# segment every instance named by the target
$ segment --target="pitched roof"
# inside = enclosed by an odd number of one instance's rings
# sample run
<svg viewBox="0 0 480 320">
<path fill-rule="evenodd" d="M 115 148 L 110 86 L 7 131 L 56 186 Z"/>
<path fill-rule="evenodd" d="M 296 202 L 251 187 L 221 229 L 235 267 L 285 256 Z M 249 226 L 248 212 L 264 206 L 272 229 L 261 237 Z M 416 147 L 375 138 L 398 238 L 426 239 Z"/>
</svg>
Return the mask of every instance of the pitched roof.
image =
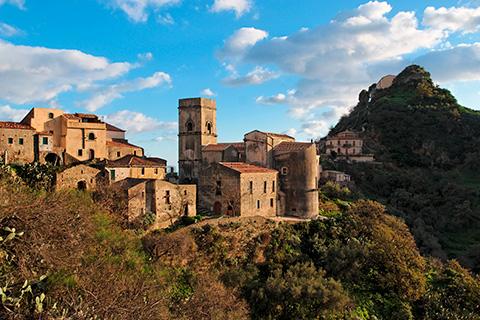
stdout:
<svg viewBox="0 0 480 320">
<path fill-rule="evenodd" d="M 73 114 L 65 113 L 64 112 L 63 116 L 68 119 L 78 119 L 79 117 Z"/>
<path fill-rule="evenodd" d="M 166 165 L 167 164 L 167 160 L 161 158 L 155 157 L 147 157 L 145 158 L 151 161 L 158 162 L 158 163 Z"/>
<path fill-rule="evenodd" d="M 220 162 L 220 164 L 226 167 L 241 173 L 277 173 L 278 171 L 261 165 L 252 163 L 236 162 Z"/>
<path fill-rule="evenodd" d="M 141 149 L 142 148 L 135 145 L 129 143 L 125 143 L 114 141 L 106 141 L 106 145 L 108 146 L 125 147 L 132 148 L 132 147 Z"/>
<path fill-rule="evenodd" d="M 135 155 L 128 155 L 116 160 L 105 160 L 105 165 L 108 166 L 139 166 L 160 167 L 164 167 L 165 165 L 161 163 L 154 161 L 149 160 Z"/>
<path fill-rule="evenodd" d="M 231 145 L 238 149 L 237 145 L 241 144 L 243 147 L 243 143 L 218 143 L 216 144 L 209 144 L 202 148 L 202 151 L 222 151 Z"/>
<path fill-rule="evenodd" d="M 97 119 L 98 117 L 98 116 L 94 114 L 80 113 L 75 113 L 76 116 L 83 118 L 88 118 Z"/>
<path fill-rule="evenodd" d="M 127 132 L 124 130 L 119 128 L 112 125 L 108 123 L 106 123 L 106 127 L 107 131 L 112 131 Z"/>
<path fill-rule="evenodd" d="M 38 135 L 45 135 L 52 136 L 54 135 L 48 132 L 37 132 Z"/>
<path fill-rule="evenodd" d="M 288 135 L 284 134 L 274 133 L 262 131 L 259 132 L 262 132 L 270 136 L 277 137 L 285 138 L 294 139 L 294 138 Z"/>
<path fill-rule="evenodd" d="M 16 122 L 0 121 L 0 128 L 18 129 L 35 130 L 34 128 L 28 125 L 21 124 Z"/>
<path fill-rule="evenodd" d="M 312 143 L 292 142 L 287 142 L 283 141 L 274 148 L 274 151 L 296 151 L 305 150 L 312 146 Z"/>
</svg>

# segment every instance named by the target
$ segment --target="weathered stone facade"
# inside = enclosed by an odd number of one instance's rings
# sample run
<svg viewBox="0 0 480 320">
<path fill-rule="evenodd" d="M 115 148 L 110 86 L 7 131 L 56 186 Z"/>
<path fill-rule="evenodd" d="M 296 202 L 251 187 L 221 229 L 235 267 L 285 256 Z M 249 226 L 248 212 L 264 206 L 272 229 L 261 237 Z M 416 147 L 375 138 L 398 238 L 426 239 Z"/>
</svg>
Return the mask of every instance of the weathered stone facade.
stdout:
<svg viewBox="0 0 480 320">
<path fill-rule="evenodd" d="M 98 182 L 102 179 L 101 170 L 85 165 L 81 164 L 67 169 L 61 172 L 56 175 L 56 190 L 73 188 L 84 189 L 94 189 Z"/>
<path fill-rule="evenodd" d="M 216 103 L 214 100 L 202 98 L 192 98 L 190 99 L 183 99 L 179 100 L 179 167 L 180 183 L 198 183 L 198 176 L 202 162 L 202 148 L 207 145 L 217 143 L 216 124 Z"/>
<path fill-rule="evenodd" d="M 107 177 L 110 182 L 119 181 L 127 178 L 144 179 L 158 179 L 162 180 L 165 179 L 166 171 L 166 164 L 155 161 L 153 161 L 137 156 L 131 155 L 127 155 L 117 160 L 105 160 L 96 164 L 97 167 L 105 171 Z"/>
<path fill-rule="evenodd" d="M 34 153 L 34 138 L 36 131 L 33 127 L 12 122 L 0 121 L 0 156 L 2 156 L 7 163 L 17 162 L 22 163 L 26 163 L 34 161 L 35 156 Z"/>
</svg>

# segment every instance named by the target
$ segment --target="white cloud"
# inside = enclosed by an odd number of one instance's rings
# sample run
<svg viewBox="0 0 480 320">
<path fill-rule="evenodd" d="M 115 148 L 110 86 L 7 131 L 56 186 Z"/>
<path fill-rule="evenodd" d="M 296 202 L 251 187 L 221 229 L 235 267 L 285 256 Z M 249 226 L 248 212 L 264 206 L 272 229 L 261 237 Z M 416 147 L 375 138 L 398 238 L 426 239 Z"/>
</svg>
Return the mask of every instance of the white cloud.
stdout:
<svg viewBox="0 0 480 320">
<path fill-rule="evenodd" d="M 480 43 L 471 44 L 465 44 L 443 50 L 432 51 L 416 59 L 415 62 L 423 67 L 431 73 L 436 82 L 445 83 L 455 81 L 465 81 L 480 80 Z"/>
<path fill-rule="evenodd" d="M 218 57 L 222 59 L 232 59 L 241 58 L 245 55 L 246 51 L 256 44 L 258 42 L 268 37 L 268 33 L 265 31 L 251 27 L 245 27 L 235 31 L 233 35 L 228 38 L 225 42 L 225 44 L 219 52 L 217 52 Z"/>
<path fill-rule="evenodd" d="M 115 112 L 106 116 L 106 122 L 110 123 L 123 129 L 127 131 L 127 133 L 132 134 L 143 132 L 152 132 L 166 130 L 172 130 L 177 129 L 178 125 L 177 122 L 169 122 L 167 123 L 147 116 L 141 113 L 127 110 Z"/>
<path fill-rule="evenodd" d="M 286 104 L 290 102 L 290 101 L 285 94 L 279 93 L 279 94 L 265 98 L 262 96 L 258 97 L 256 100 L 257 103 L 261 103 L 267 105 L 282 104 Z"/>
<path fill-rule="evenodd" d="M 6 3 L 8 3 L 17 7 L 20 9 L 24 9 L 25 0 L 0 0 L 0 6 L 1 6 Z"/>
<path fill-rule="evenodd" d="M 325 135 L 328 131 L 328 124 L 324 121 L 313 120 L 302 124 L 302 126 L 300 132 L 304 133 L 308 136 L 316 139 L 321 137 Z"/>
<path fill-rule="evenodd" d="M 35 103 L 43 103 L 48 104 L 50 100 L 55 99 L 60 93 L 73 90 L 75 86 L 89 85 L 96 81 L 113 79 L 125 74 L 134 67 L 130 64 L 125 62 L 115 63 L 110 63 L 106 58 L 89 55 L 76 50 L 66 50 L 50 49 L 42 47 L 18 46 L 0 40 L 0 98 L 16 104 Z"/>
<path fill-rule="evenodd" d="M 155 138 L 154 137 L 153 141 L 160 142 L 164 140 L 164 137 L 162 136 L 160 136 Z"/>
<path fill-rule="evenodd" d="M 157 21 L 162 24 L 165 25 L 174 25 L 175 23 L 175 22 L 172 16 L 168 13 L 167 12 L 164 16 L 162 15 L 158 15 L 157 17 Z"/>
<path fill-rule="evenodd" d="M 211 96 L 216 96 L 216 94 L 215 93 L 211 91 L 212 90 L 208 88 L 200 92 L 200 95 Z"/>
<path fill-rule="evenodd" d="M 262 67 L 257 67 L 245 76 L 238 76 L 235 72 L 234 75 L 222 80 L 223 85 L 235 86 L 250 85 L 258 85 L 270 80 L 278 78 L 279 76 L 278 74 L 270 70 L 261 68 Z"/>
<path fill-rule="evenodd" d="M 122 97 L 122 93 L 127 92 L 142 90 L 144 89 L 157 87 L 166 83 L 170 83 L 171 79 L 168 74 L 161 72 L 156 72 L 153 76 L 146 78 L 141 78 L 125 81 L 119 84 L 112 85 L 101 89 L 97 92 L 87 99 L 76 103 L 77 106 L 83 107 L 90 111 L 94 111 L 102 107 L 116 99 Z"/>
<path fill-rule="evenodd" d="M 288 129 L 287 131 L 281 132 L 284 134 L 288 135 L 292 137 L 294 137 L 296 133 L 296 129 L 292 128 Z"/>
<path fill-rule="evenodd" d="M 215 0 L 211 10 L 214 12 L 227 11 L 231 10 L 235 11 L 236 15 L 237 19 L 245 13 L 248 13 L 252 7 L 252 1 L 250 0 Z"/>
<path fill-rule="evenodd" d="M 0 106 L 0 113 L 1 117 L 0 121 L 11 121 L 18 122 L 23 119 L 28 112 L 30 110 L 22 109 L 14 109 L 9 106 L 10 105 L 6 105 L 4 106 Z"/>
<path fill-rule="evenodd" d="M 424 12 L 422 24 L 439 29 L 447 29 L 453 31 L 462 31 L 463 34 L 477 32 L 480 28 L 480 8 L 475 8 L 475 9 L 463 7 L 457 8 L 454 7 L 448 8 L 443 7 L 436 9 L 432 7 L 427 7 Z"/>
<path fill-rule="evenodd" d="M 143 61 L 147 62 L 152 60 L 153 58 L 153 54 L 150 52 L 146 52 L 148 53 L 140 54 L 137 55 L 140 60 Z"/>
<path fill-rule="evenodd" d="M 149 10 L 157 10 L 163 7 L 177 4 L 181 2 L 181 0 L 109 0 L 108 4 L 115 9 L 118 9 L 123 11 L 127 14 L 129 18 L 136 22 L 147 22 L 149 15 Z"/>
<path fill-rule="evenodd" d="M 14 36 L 23 35 L 24 33 L 24 31 L 13 26 L 11 26 L 2 22 L 1 24 L 0 22 L 0 36 L 5 37 L 10 37 Z"/>
</svg>

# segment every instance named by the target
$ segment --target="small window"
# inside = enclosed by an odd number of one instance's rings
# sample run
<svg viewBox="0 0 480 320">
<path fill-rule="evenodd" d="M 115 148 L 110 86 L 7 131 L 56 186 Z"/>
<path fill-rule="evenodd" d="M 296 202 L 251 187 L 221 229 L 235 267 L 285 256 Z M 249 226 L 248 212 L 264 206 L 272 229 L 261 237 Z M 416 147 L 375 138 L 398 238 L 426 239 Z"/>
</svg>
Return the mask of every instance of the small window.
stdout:
<svg viewBox="0 0 480 320">
<path fill-rule="evenodd" d="M 8 144 L 13 144 L 13 138 L 8 138 Z"/>
<path fill-rule="evenodd" d="M 120 157 L 121 153 L 119 152 L 117 152 L 117 157 Z"/>
<path fill-rule="evenodd" d="M 187 190 L 184 190 L 184 195 L 187 195 Z"/>
<path fill-rule="evenodd" d="M 48 132 L 53 135 L 54 132 L 51 130 Z"/>
<path fill-rule="evenodd" d="M 250 181 L 250 194 L 253 194 L 253 181 Z"/>
<path fill-rule="evenodd" d="M 42 139 L 42 143 L 43 145 L 47 145 L 48 143 L 48 137 L 43 137 Z"/>
<path fill-rule="evenodd" d="M 115 180 L 115 170 L 110 170 L 110 178 L 112 181 Z"/>
<path fill-rule="evenodd" d="M 145 192 L 143 190 L 142 193 L 142 198 L 145 196 Z"/>
<path fill-rule="evenodd" d="M 88 138 L 90 140 L 95 140 L 95 136 L 94 133 L 89 133 Z"/>
<path fill-rule="evenodd" d="M 208 135 L 209 134 L 213 133 L 212 132 L 212 127 L 211 123 L 207 123 L 206 127 Z"/>
<path fill-rule="evenodd" d="M 267 181 L 264 181 L 264 193 L 267 193 Z"/>
<path fill-rule="evenodd" d="M 157 175 L 158 173 L 158 168 L 155 168 L 154 170 L 154 174 Z"/>
<path fill-rule="evenodd" d="M 218 195 L 222 195 L 221 189 L 222 185 L 221 187 L 221 181 L 216 181 L 216 193 L 214 194 Z"/>
<path fill-rule="evenodd" d="M 136 151 L 134 151 L 134 155 L 136 155 Z"/>
<path fill-rule="evenodd" d="M 165 190 L 165 202 L 166 204 L 170 204 L 170 192 L 169 190 Z"/>
<path fill-rule="evenodd" d="M 19 145 L 23 145 L 24 143 L 24 139 L 23 138 L 19 138 Z"/>
<path fill-rule="evenodd" d="M 288 167 L 282 167 L 281 170 L 282 175 L 287 175 L 288 173 Z"/>
<path fill-rule="evenodd" d="M 78 153 L 77 151 L 78 156 L 82 156 L 83 154 L 83 150 L 82 149 L 78 149 Z"/>
<path fill-rule="evenodd" d="M 270 206 L 273 207 L 274 205 L 274 200 L 272 197 L 270 200 Z"/>
<path fill-rule="evenodd" d="M 257 200 L 257 209 L 260 209 L 260 200 Z"/>
<path fill-rule="evenodd" d="M 189 132 L 193 131 L 193 124 L 192 122 L 188 122 L 186 125 L 187 129 L 187 132 Z"/>
<path fill-rule="evenodd" d="M 276 180 L 272 181 L 272 193 L 275 192 L 275 181 Z"/>
<path fill-rule="evenodd" d="M 140 208 L 140 213 L 142 216 L 144 211 L 143 208 Z"/>
<path fill-rule="evenodd" d="M 145 173 L 145 168 L 141 168 L 141 175 L 144 175 Z"/>
<path fill-rule="evenodd" d="M 54 114 L 53 113 L 49 113 L 48 116 L 51 120 L 52 119 L 54 118 Z"/>
</svg>

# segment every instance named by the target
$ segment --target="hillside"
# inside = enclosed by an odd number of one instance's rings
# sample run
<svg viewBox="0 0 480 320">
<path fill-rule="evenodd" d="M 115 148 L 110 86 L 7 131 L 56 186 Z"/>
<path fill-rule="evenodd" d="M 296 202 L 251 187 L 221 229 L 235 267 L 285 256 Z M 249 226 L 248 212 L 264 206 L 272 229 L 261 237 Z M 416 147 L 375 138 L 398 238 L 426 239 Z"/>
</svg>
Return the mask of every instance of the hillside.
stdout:
<svg viewBox="0 0 480 320">
<path fill-rule="evenodd" d="M 421 257 L 405 224 L 394 217 L 385 214 L 384 207 L 377 202 L 360 200 L 354 203 L 330 198 L 336 190 L 324 191 L 322 200 L 341 203 L 336 214 L 329 219 L 291 225 L 251 219 L 225 223 L 194 225 L 170 233 L 159 231 L 149 233 L 122 229 L 122 215 L 110 210 L 116 205 L 108 202 L 109 190 L 103 190 L 104 202 L 94 202 L 88 192 L 76 190 L 57 192 L 47 192 L 26 186 L 18 179 L 0 172 L 0 319 L 274 319 L 480 319 L 480 283 L 454 261 L 443 264 L 439 261 Z"/>
<path fill-rule="evenodd" d="M 383 166 L 374 168 L 370 166 L 335 163 L 326 163 L 326 167 L 332 166 L 352 174 L 356 182 L 359 192 L 368 198 L 377 200 L 387 205 L 388 212 L 404 219 L 411 230 L 422 253 L 442 258 L 457 258 L 464 265 L 480 273 L 480 234 L 478 230 L 480 219 L 480 112 L 460 106 L 449 91 L 435 86 L 428 73 L 423 68 L 414 65 L 408 67 L 397 76 L 391 86 L 385 89 L 376 89 L 375 84 L 360 93 L 359 102 L 348 115 L 344 116 L 329 134 L 335 134 L 346 129 L 361 131 L 368 151 L 375 154 L 376 159 L 383 162 Z"/>
</svg>

